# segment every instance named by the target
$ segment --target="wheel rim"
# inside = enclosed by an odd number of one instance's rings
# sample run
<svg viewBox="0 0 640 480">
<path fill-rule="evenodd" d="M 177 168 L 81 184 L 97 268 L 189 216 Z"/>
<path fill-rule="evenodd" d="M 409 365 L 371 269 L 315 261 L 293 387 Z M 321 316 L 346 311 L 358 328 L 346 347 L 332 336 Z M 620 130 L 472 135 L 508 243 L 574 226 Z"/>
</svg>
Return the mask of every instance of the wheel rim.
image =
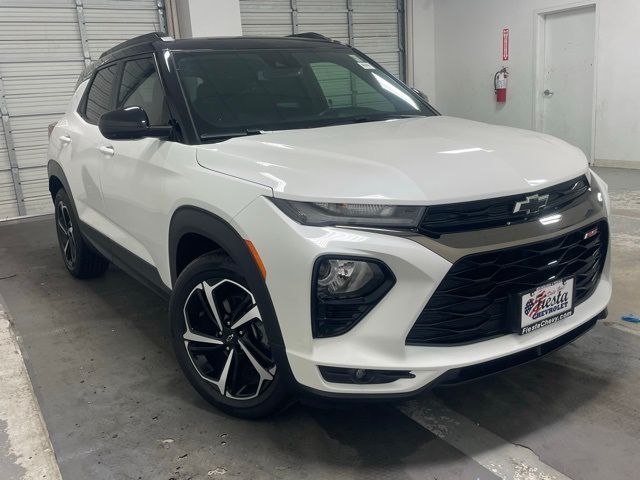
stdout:
<svg viewBox="0 0 640 480">
<path fill-rule="evenodd" d="M 69 209 L 63 202 L 59 202 L 56 213 L 56 221 L 58 229 L 60 233 L 60 244 L 65 262 L 72 268 L 76 264 L 77 250 L 74 228 Z"/>
<path fill-rule="evenodd" d="M 183 341 L 187 355 L 199 375 L 218 389 L 221 395 L 234 400 L 249 400 L 258 397 L 274 379 L 276 368 L 269 346 L 259 310 L 254 297 L 250 291 L 240 284 L 228 279 L 210 283 L 206 281 L 199 284 L 192 290 L 187 298 L 183 311 L 185 326 Z"/>
</svg>

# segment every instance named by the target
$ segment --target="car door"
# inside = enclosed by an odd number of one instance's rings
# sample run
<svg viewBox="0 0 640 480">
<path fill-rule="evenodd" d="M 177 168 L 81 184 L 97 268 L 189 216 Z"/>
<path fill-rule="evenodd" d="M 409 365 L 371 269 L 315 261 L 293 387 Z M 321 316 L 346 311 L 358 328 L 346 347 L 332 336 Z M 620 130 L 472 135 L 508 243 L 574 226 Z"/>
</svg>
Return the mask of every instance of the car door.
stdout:
<svg viewBox="0 0 640 480">
<path fill-rule="evenodd" d="M 118 64 L 114 63 L 98 69 L 88 87 L 88 91 L 77 112 L 67 115 L 64 122 L 59 122 L 56 131 L 62 146 L 60 159 L 71 188 L 76 210 L 82 222 L 101 231 L 106 229 L 105 209 L 100 184 L 101 169 L 105 154 L 99 149 L 104 139 L 100 133 L 98 123 L 100 116 L 113 108 L 113 92 L 118 71 Z"/>
<path fill-rule="evenodd" d="M 179 177 L 174 168 L 175 158 L 185 158 L 185 145 L 159 138 L 142 138 L 121 140 L 103 140 L 102 148 L 106 153 L 102 166 L 101 183 L 106 212 L 114 227 L 113 240 L 128 251 L 156 268 L 166 254 L 168 211 L 167 201 L 169 197 L 166 193 L 170 183 Z M 138 105 L 146 111 L 151 126 L 168 125 L 171 118 L 153 55 L 125 59 L 116 93 L 116 110 Z"/>
</svg>

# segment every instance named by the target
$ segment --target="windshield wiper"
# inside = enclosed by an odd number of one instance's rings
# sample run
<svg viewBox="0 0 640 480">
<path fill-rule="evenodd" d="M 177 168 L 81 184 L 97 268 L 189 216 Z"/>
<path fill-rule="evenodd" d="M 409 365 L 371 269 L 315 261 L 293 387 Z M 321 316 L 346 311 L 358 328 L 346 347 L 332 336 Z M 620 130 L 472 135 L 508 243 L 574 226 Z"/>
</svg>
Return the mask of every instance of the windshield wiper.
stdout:
<svg viewBox="0 0 640 480">
<path fill-rule="evenodd" d="M 245 136 L 258 135 L 262 133 L 262 130 L 256 129 L 246 129 L 242 130 L 233 132 L 224 132 L 206 133 L 200 134 L 200 140 L 204 141 L 213 140 L 218 140 L 223 141 L 232 138 L 241 137 Z"/>
<path fill-rule="evenodd" d="M 362 123 L 376 121 L 381 121 L 391 119 L 397 119 L 412 118 L 421 117 L 425 115 L 403 114 L 398 114 L 388 113 L 390 114 L 366 115 L 359 116 L 348 118 L 344 118 L 345 122 L 354 123 Z"/>
</svg>

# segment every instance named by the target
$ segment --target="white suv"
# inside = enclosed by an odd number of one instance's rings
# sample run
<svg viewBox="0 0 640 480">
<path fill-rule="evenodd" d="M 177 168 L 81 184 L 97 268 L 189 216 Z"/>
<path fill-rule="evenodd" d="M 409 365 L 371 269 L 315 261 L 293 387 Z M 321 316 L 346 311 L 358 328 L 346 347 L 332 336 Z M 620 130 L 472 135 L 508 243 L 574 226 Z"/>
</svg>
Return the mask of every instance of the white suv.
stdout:
<svg viewBox="0 0 640 480">
<path fill-rule="evenodd" d="M 358 50 L 314 34 L 282 38 L 222 38 L 176 40 L 151 33 L 116 46 L 83 74 L 64 117 L 51 127 L 48 170 L 60 246 L 67 270 L 81 279 L 103 274 L 111 261 L 170 300 L 171 330 L 177 357 L 188 379 L 204 398 L 231 414 L 253 418 L 277 411 L 302 392 L 334 398 L 398 398 L 434 385 L 464 381 L 534 359 L 576 338 L 605 316 L 610 293 L 607 186 L 589 169 L 584 154 L 566 142 L 538 133 L 440 116 L 418 92 L 407 87 Z"/>
</svg>

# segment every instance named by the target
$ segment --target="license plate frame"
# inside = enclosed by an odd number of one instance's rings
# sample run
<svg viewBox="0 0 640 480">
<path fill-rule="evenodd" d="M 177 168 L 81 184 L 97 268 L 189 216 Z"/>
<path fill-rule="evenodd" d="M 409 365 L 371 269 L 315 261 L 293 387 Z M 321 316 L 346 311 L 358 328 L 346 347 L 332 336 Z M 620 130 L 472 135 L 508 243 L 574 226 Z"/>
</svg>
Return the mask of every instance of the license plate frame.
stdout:
<svg viewBox="0 0 640 480">
<path fill-rule="evenodd" d="M 575 277 L 571 276 L 548 282 L 526 291 L 515 294 L 512 298 L 513 312 L 512 319 L 512 330 L 520 335 L 525 335 L 533 332 L 567 318 L 573 315 L 575 307 Z"/>
</svg>

